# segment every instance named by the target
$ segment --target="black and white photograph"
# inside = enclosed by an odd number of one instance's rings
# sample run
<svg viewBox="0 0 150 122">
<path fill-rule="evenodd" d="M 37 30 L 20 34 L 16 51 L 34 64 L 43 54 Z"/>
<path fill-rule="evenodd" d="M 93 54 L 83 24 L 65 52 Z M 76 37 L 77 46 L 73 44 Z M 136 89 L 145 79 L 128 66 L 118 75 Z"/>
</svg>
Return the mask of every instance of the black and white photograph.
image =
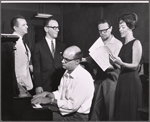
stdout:
<svg viewBox="0 0 150 122">
<path fill-rule="evenodd" d="M 149 1 L 1 1 L 1 89 L 1 120 L 4 121 L 149 121 Z"/>
</svg>

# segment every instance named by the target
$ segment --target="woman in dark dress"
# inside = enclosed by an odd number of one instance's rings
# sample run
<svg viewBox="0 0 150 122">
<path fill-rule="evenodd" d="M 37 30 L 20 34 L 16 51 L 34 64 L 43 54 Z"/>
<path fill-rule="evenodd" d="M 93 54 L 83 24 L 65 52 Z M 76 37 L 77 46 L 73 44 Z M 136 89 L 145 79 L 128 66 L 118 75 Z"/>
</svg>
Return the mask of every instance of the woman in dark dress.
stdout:
<svg viewBox="0 0 150 122">
<path fill-rule="evenodd" d="M 138 109 L 139 108 L 142 106 L 142 87 L 138 72 L 138 67 L 140 63 L 142 55 L 142 46 L 139 40 L 134 37 L 133 34 L 133 30 L 135 29 L 137 21 L 137 15 L 134 13 L 127 13 L 129 14 L 125 14 L 118 18 L 119 25 L 119 29 L 121 36 L 121 37 L 125 39 L 125 42 L 122 48 L 121 49 L 118 57 L 115 57 L 111 55 L 110 56 L 111 61 L 113 61 L 119 68 L 120 66 L 121 71 L 118 79 L 118 83 L 116 87 L 115 103 L 115 107 L 114 114 L 115 112 L 114 119 L 116 120 L 129 121 L 136 120 L 140 120 L 140 117 Z"/>
</svg>

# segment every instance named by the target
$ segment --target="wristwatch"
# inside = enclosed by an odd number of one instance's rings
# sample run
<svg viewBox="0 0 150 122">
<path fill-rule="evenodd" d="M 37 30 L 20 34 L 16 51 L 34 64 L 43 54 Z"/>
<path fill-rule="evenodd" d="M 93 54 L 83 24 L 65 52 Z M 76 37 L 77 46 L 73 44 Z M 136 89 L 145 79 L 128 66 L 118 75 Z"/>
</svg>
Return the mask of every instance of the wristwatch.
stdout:
<svg viewBox="0 0 150 122">
<path fill-rule="evenodd" d="M 50 104 L 54 104 L 53 103 L 55 99 L 53 98 L 51 98 Z"/>
</svg>

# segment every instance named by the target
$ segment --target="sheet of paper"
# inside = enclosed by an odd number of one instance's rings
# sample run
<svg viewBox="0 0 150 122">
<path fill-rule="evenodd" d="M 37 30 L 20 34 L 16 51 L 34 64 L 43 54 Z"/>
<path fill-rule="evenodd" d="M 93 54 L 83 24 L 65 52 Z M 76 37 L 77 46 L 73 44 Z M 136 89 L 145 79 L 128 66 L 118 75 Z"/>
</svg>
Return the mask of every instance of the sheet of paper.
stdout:
<svg viewBox="0 0 150 122">
<path fill-rule="evenodd" d="M 93 52 L 94 51 L 98 48 L 102 46 L 104 46 L 104 44 L 100 36 L 89 49 L 89 52 Z"/>
<path fill-rule="evenodd" d="M 99 47 L 96 49 L 90 52 L 89 54 L 93 59 L 101 68 L 104 72 L 107 68 L 112 67 L 112 66 L 109 61 L 109 54 L 111 54 L 111 53 L 110 49 L 106 46 L 103 46 Z"/>
<path fill-rule="evenodd" d="M 33 108 L 44 108 L 39 104 L 33 104 Z"/>
</svg>

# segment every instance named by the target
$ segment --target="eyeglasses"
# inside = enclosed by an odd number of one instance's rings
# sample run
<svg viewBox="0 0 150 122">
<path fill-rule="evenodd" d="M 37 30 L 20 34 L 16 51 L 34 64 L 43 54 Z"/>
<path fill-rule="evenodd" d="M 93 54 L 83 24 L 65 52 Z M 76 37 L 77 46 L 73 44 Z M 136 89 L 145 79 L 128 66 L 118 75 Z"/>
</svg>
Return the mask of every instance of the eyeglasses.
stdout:
<svg viewBox="0 0 150 122">
<path fill-rule="evenodd" d="M 103 33 L 101 32 L 105 33 L 109 30 L 107 29 L 110 29 L 110 26 L 109 28 L 101 30 L 97 30 L 100 32 L 98 33 Z"/>
<path fill-rule="evenodd" d="M 61 58 L 63 61 L 64 59 L 64 63 L 68 63 L 74 60 L 75 60 L 77 59 L 72 59 L 64 58 L 62 55 Z"/>
<path fill-rule="evenodd" d="M 58 28 L 60 27 L 56 26 L 51 27 L 53 26 L 47 26 L 45 27 L 52 28 L 54 30 L 60 29 Z"/>
<path fill-rule="evenodd" d="M 61 59 L 64 60 L 64 63 L 68 63 L 74 60 L 77 60 L 79 58 L 69 59 L 62 56 L 64 55 L 60 54 L 61 55 Z"/>
</svg>

